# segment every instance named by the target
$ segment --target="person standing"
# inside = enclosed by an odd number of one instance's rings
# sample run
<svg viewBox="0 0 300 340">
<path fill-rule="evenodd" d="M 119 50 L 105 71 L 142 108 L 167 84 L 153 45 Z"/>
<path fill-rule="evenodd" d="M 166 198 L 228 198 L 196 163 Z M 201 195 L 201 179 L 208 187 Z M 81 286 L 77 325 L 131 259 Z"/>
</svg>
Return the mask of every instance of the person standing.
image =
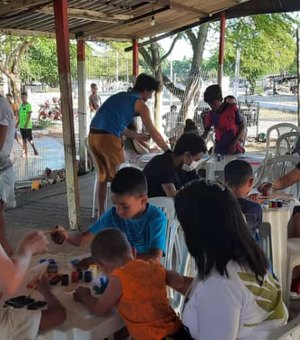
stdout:
<svg viewBox="0 0 300 340">
<path fill-rule="evenodd" d="M 34 155 L 37 156 L 38 154 L 33 141 L 32 132 L 32 123 L 31 119 L 32 109 L 31 105 L 27 100 L 27 93 L 22 91 L 21 96 L 22 103 L 19 109 L 19 118 L 16 126 L 20 125 L 20 132 L 22 137 L 23 143 L 23 157 L 27 157 L 28 155 L 27 141 L 28 141 L 32 148 L 34 152 Z"/>
<path fill-rule="evenodd" d="M 97 93 L 98 89 L 97 85 L 96 83 L 92 83 L 90 86 L 91 90 L 91 93 L 89 97 L 89 106 L 91 114 L 91 115 L 95 113 L 96 113 L 99 108 L 101 104 L 101 98 L 99 94 Z"/>
<path fill-rule="evenodd" d="M 18 121 L 18 113 L 19 109 L 18 105 L 14 102 L 13 101 L 13 97 L 11 93 L 7 93 L 9 94 L 6 94 L 6 98 L 12 108 L 14 115 L 15 120 Z M 22 141 L 20 137 L 20 134 L 19 136 L 17 130 L 15 127 L 14 137 L 18 144 L 22 147 Z"/>
<path fill-rule="evenodd" d="M 141 133 L 127 129 L 127 127 L 132 121 L 134 117 L 140 116 L 145 127 L 156 144 L 164 151 L 170 149 L 161 135 L 154 126 L 150 116 L 150 112 L 145 103 L 160 86 L 160 82 L 148 75 L 144 74 L 140 74 L 137 78 L 132 92 L 120 92 L 108 98 L 101 106 L 93 118 L 90 125 L 89 141 L 89 145 L 96 158 L 99 169 L 98 194 L 98 211 L 101 216 L 104 211 L 104 205 L 106 197 L 107 182 L 111 181 L 115 175 L 119 165 L 125 161 L 124 152 L 122 142 L 122 134 L 132 139 L 136 139 L 139 141 L 145 141 L 149 140 L 149 134 Z"/>
<path fill-rule="evenodd" d="M 244 153 L 245 151 L 240 142 L 241 137 L 244 135 L 244 124 L 236 104 L 223 103 L 222 88 L 217 84 L 207 87 L 204 93 L 204 100 L 212 108 L 206 116 L 205 131 L 202 137 L 206 139 L 207 136 L 212 126 L 213 126 L 215 134 L 215 153 L 225 155 L 229 154 Z"/>
<path fill-rule="evenodd" d="M 13 146 L 15 126 L 15 120 L 13 111 L 7 100 L 0 94 L 0 242 L 4 250 L 8 256 L 13 256 L 13 250 L 6 236 L 6 229 L 4 211 L 4 207 L 14 207 L 16 203 L 15 200 L 14 189 L 15 177 L 13 169 L 13 164 L 10 158 L 10 154 Z"/>
</svg>

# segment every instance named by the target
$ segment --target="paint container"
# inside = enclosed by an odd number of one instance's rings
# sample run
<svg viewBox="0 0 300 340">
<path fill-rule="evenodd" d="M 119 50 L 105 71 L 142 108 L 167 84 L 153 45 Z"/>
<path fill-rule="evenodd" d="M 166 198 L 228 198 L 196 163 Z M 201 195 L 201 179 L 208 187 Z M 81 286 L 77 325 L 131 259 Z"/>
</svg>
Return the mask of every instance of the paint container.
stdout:
<svg viewBox="0 0 300 340">
<path fill-rule="evenodd" d="M 71 279 L 72 283 L 78 283 L 79 281 L 79 272 L 77 271 L 73 271 L 71 274 Z"/>
<path fill-rule="evenodd" d="M 69 275 L 67 274 L 65 274 L 61 276 L 61 284 L 64 286 L 68 286 L 69 284 Z"/>
<path fill-rule="evenodd" d="M 88 283 L 92 281 L 92 275 L 93 275 L 91 271 L 90 270 L 86 270 L 88 271 L 85 271 L 84 276 L 84 282 Z"/>
</svg>

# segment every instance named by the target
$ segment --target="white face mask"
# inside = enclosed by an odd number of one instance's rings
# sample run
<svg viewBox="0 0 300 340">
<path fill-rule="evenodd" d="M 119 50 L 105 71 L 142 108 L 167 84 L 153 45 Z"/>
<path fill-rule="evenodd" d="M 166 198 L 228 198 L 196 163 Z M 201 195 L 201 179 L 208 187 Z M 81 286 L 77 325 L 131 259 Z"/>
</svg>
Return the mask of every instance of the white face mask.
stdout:
<svg viewBox="0 0 300 340">
<path fill-rule="evenodd" d="M 198 167 L 200 161 L 194 161 L 194 160 L 190 163 L 192 164 L 188 164 L 184 163 L 182 166 L 182 170 L 189 172 L 193 171 L 194 170 Z"/>
</svg>

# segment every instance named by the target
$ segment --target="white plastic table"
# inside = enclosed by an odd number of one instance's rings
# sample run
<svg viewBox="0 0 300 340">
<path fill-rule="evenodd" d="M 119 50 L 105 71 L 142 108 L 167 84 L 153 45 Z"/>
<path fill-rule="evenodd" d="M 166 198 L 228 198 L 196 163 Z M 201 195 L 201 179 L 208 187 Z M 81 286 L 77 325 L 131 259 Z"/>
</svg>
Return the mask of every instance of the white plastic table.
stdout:
<svg viewBox="0 0 300 340">
<path fill-rule="evenodd" d="M 219 161 L 217 155 L 212 156 L 206 163 L 206 179 L 210 180 L 214 180 L 219 179 L 223 180 L 224 174 L 224 169 L 227 163 L 228 163 L 233 160 L 238 159 L 244 160 L 248 162 L 249 162 L 252 167 L 252 168 L 254 172 L 261 164 L 265 156 L 250 154 L 240 154 L 238 155 L 229 155 L 221 156 Z"/>
<path fill-rule="evenodd" d="M 37 340 L 99 340 L 111 337 L 119 330 L 124 327 L 123 321 L 116 311 L 112 311 L 107 317 L 99 317 L 91 315 L 84 306 L 74 301 L 72 292 L 78 285 L 90 285 L 83 282 L 72 284 L 71 281 L 69 286 L 61 286 L 59 282 L 58 286 L 53 286 L 53 292 L 66 309 L 67 317 L 64 323 L 58 327 L 42 335 L 38 336 Z M 73 269 L 69 264 L 69 260 L 75 258 L 74 254 L 68 254 L 58 253 L 55 255 L 42 255 L 46 258 L 53 258 L 57 261 L 60 274 L 61 273 L 71 273 Z M 38 299 L 40 298 L 40 292 L 34 291 L 31 297 Z M 32 279 L 33 273 L 27 277 Z M 21 290 L 26 289 L 24 285 Z"/>
<path fill-rule="evenodd" d="M 298 200 L 294 199 L 296 200 L 290 202 L 288 206 L 285 206 L 281 208 L 272 209 L 268 209 L 263 211 L 263 222 L 268 222 L 271 226 L 271 238 L 272 248 L 273 266 L 273 270 L 279 281 L 281 285 L 283 291 L 285 291 L 286 282 L 287 260 L 287 250 L 288 228 L 288 223 L 291 217 L 293 210 L 294 206 L 300 204 Z"/>
</svg>

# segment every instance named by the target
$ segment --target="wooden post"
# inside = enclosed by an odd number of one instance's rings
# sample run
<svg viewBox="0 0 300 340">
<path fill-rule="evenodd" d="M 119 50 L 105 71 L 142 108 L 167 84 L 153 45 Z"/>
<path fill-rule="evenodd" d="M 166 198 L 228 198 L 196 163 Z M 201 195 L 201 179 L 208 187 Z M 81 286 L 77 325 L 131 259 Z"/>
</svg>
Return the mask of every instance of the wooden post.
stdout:
<svg viewBox="0 0 300 340">
<path fill-rule="evenodd" d="M 135 79 L 136 79 L 139 73 L 139 56 L 138 43 L 137 39 L 133 39 L 133 75 Z"/>
<path fill-rule="evenodd" d="M 79 225 L 79 195 L 76 160 L 75 142 L 72 95 L 69 50 L 69 37 L 67 15 L 67 0 L 53 0 L 54 6 L 55 24 L 57 47 L 60 86 L 61 100 L 61 105 L 63 117 L 63 135 L 65 159 L 66 173 L 67 200 L 68 202 L 68 212 L 70 228 L 75 230 Z"/>
<path fill-rule="evenodd" d="M 224 55 L 225 35 L 225 29 L 226 21 L 225 12 L 222 12 L 220 15 L 220 32 L 219 51 L 219 56 L 218 75 L 218 84 L 222 87 L 223 70 L 224 62 Z"/>
<path fill-rule="evenodd" d="M 87 136 L 87 124 L 86 91 L 86 78 L 85 55 L 85 42 L 83 34 L 78 34 L 76 38 L 77 38 L 77 64 L 78 86 L 78 105 L 79 127 L 79 144 L 80 166 L 80 170 L 85 172 L 87 168 L 87 153 L 85 145 L 85 140 Z"/>
<path fill-rule="evenodd" d="M 297 104 L 298 122 L 298 127 L 300 127 L 300 30 L 298 27 L 297 32 Z"/>
</svg>

